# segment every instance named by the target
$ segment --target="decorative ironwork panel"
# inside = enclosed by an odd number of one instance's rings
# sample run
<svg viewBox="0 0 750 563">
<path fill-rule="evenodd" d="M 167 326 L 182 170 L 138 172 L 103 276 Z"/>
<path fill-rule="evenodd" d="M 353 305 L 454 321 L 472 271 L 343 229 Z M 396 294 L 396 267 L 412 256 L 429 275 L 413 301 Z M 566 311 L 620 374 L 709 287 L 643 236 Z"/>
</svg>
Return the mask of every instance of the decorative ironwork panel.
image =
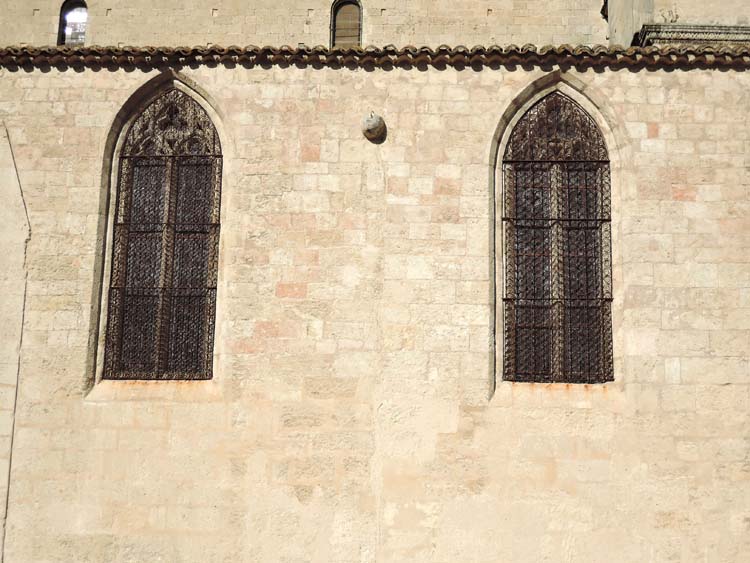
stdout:
<svg viewBox="0 0 750 563">
<path fill-rule="evenodd" d="M 594 383 L 612 380 L 610 199 L 610 169 L 604 138 L 594 120 L 575 102 L 558 91 L 540 100 L 525 113 L 512 130 L 503 161 L 504 202 L 503 227 L 505 260 L 504 329 L 504 378 L 512 381 Z"/>
<path fill-rule="evenodd" d="M 132 124 L 124 145 L 123 156 L 158 156 L 221 155 L 221 150 L 218 134 L 210 118 L 203 108 L 185 93 L 176 89 L 171 89 L 152 101 Z"/>
<path fill-rule="evenodd" d="M 554 92 L 541 100 L 528 110 L 515 126 L 511 134 L 504 158 L 505 161 L 608 161 L 608 155 L 602 134 L 594 120 L 577 104 L 562 93 Z"/>
<path fill-rule="evenodd" d="M 183 92 L 172 88 L 152 101 L 135 120 L 127 133 L 121 157 L 117 190 L 106 338 L 104 378 L 112 379 L 211 379 L 215 316 L 222 156 L 217 132 L 203 108 Z"/>
</svg>

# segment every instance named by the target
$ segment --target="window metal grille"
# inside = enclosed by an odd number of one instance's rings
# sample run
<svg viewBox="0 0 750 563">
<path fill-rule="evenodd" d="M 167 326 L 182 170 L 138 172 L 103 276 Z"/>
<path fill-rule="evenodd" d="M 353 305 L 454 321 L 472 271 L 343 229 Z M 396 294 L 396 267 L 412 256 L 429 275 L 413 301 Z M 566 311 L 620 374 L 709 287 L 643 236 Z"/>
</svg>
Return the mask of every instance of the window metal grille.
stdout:
<svg viewBox="0 0 750 563">
<path fill-rule="evenodd" d="M 503 160 L 504 198 L 503 226 L 505 259 L 504 330 L 504 379 L 514 381 L 588 383 L 611 381 L 613 377 L 611 305 L 610 172 L 608 155 L 602 134 L 593 119 L 577 104 L 562 93 L 555 92 L 539 101 L 526 112 L 513 129 Z"/>
<path fill-rule="evenodd" d="M 135 120 L 127 133 L 120 158 L 114 223 L 113 248 L 103 377 L 109 379 L 211 379 L 215 315 L 222 157 L 219 137 L 208 115 L 191 97 L 176 89 L 170 89 L 151 102 Z"/>
</svg>

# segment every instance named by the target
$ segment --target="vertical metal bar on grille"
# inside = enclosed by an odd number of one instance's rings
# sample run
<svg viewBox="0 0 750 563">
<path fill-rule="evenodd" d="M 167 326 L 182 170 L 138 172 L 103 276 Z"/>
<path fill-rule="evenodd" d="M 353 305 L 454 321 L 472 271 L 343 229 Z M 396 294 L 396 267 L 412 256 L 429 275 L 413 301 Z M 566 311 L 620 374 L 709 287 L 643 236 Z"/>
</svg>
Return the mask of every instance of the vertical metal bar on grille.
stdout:
<svg viewBox="0 0 750 563">
<path fill-rule="evenodd" d="M 587 383 L 611 381 L 613 377 L 611 319 L 610 175 L 608 155 L 602 134 L 593 119 L 577 104 L 562 93 L 554 92 L 533 105 L 513 128 L 503 161 L 504 201 L 503 226 L 505 259 L 504 332 L 504 378 L 513 381 Z"/>
<path fill-rule="evenodd" d="M 218 135 L 209 117 L 197 102 L 179 90 L 171 89 L 152 101 L 135 120 L 127 133 L 120 161 L 116 200 L 105 353 L 104 377 L 111 379 L 211 379 L 212 371 L 222 155 Z"/>
</svg>

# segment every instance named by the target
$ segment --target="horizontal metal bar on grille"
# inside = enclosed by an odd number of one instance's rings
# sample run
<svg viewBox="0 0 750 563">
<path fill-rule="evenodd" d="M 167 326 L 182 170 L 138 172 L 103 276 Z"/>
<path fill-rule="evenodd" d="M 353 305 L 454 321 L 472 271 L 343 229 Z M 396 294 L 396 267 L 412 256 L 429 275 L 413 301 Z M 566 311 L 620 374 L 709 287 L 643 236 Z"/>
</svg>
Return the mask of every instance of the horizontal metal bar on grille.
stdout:
<svg viewBox="0 0 750 563">
<path fill-rule="evenodd" d="M 148 160 L 154 158 L 154 156 L 142 154 L 131 154 L 127 155 L 122 155 L 121 158 L 123 160 Z M 164 155 L 165 157 L 180 161 L 181 160 L 189 160 L 197 157 L 196 156 L 190 155 Z M 220 158 L 223 156 L 221 152 L 217 153 L 205 152 L 207 153 L 201 153 L 198 157 L 213 157 Z"/>
<path fill-rule="evenodd" d="M 552 159 L 542 160 L 504 159 L 503 164 L 532 164 L 559 163 L 574 164 L 578 163 L 583 164 L 604 164 L 608 165 L 611 163 L 610 159 L 602 159 L 598 160 L 592 159 L 583 159 L 579 160 L 575 159 L 567 159 L 562 158 L 558 159 Z"/>
<path fill-rule="evenodd" d="M 554 224 L 577 223 L 610 223 L 612 218 L 605 217 L 581 219 L 557 218 L 546 218 L 546 217 L 530 219 L 521 219 L 510 216 L 508 217 L 502 217 L 502 221 L 511 222 L 519 226 L 530 228 L 542 228 L 554 225 Z M 544 224 L 537 224 L 539 223 L 546 223 Z"/>
</svg>

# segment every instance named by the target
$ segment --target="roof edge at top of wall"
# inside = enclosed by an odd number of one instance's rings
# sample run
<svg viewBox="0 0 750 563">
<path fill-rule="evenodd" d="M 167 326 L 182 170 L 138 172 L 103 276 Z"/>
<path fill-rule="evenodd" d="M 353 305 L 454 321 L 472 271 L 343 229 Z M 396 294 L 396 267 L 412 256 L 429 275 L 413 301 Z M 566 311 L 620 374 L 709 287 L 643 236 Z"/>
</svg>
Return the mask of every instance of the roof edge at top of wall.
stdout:
<svg viewBox="0 0 750 563">
<path fill-rule="evenodd" d="M 42 47 L 20 46 L 0 47 L 0 67 L 13 71 L 51 68 L 66 69 L 129 68 L 150 69 L 210 66 L 270 67 L 355 68 L 371 69 L 414 68 L 512 68 L 516 67 L 565 68 L 691 69 L 700 68 L 750 70 L 750 44 L 736 46 L 714 46 L 710 45 L 646 47 L 571 46 L 567 45 L 538 47 L 533 45 L 454 47 L 443 45 L 436 48 L 407 46 L 400 48 L 390 45 L 383 47 L 346 48 L 271 46 L 222 47 L 217 45 L 189 47 L 112 47 L 90 46 L 66 47 Z"/>
</svg>

